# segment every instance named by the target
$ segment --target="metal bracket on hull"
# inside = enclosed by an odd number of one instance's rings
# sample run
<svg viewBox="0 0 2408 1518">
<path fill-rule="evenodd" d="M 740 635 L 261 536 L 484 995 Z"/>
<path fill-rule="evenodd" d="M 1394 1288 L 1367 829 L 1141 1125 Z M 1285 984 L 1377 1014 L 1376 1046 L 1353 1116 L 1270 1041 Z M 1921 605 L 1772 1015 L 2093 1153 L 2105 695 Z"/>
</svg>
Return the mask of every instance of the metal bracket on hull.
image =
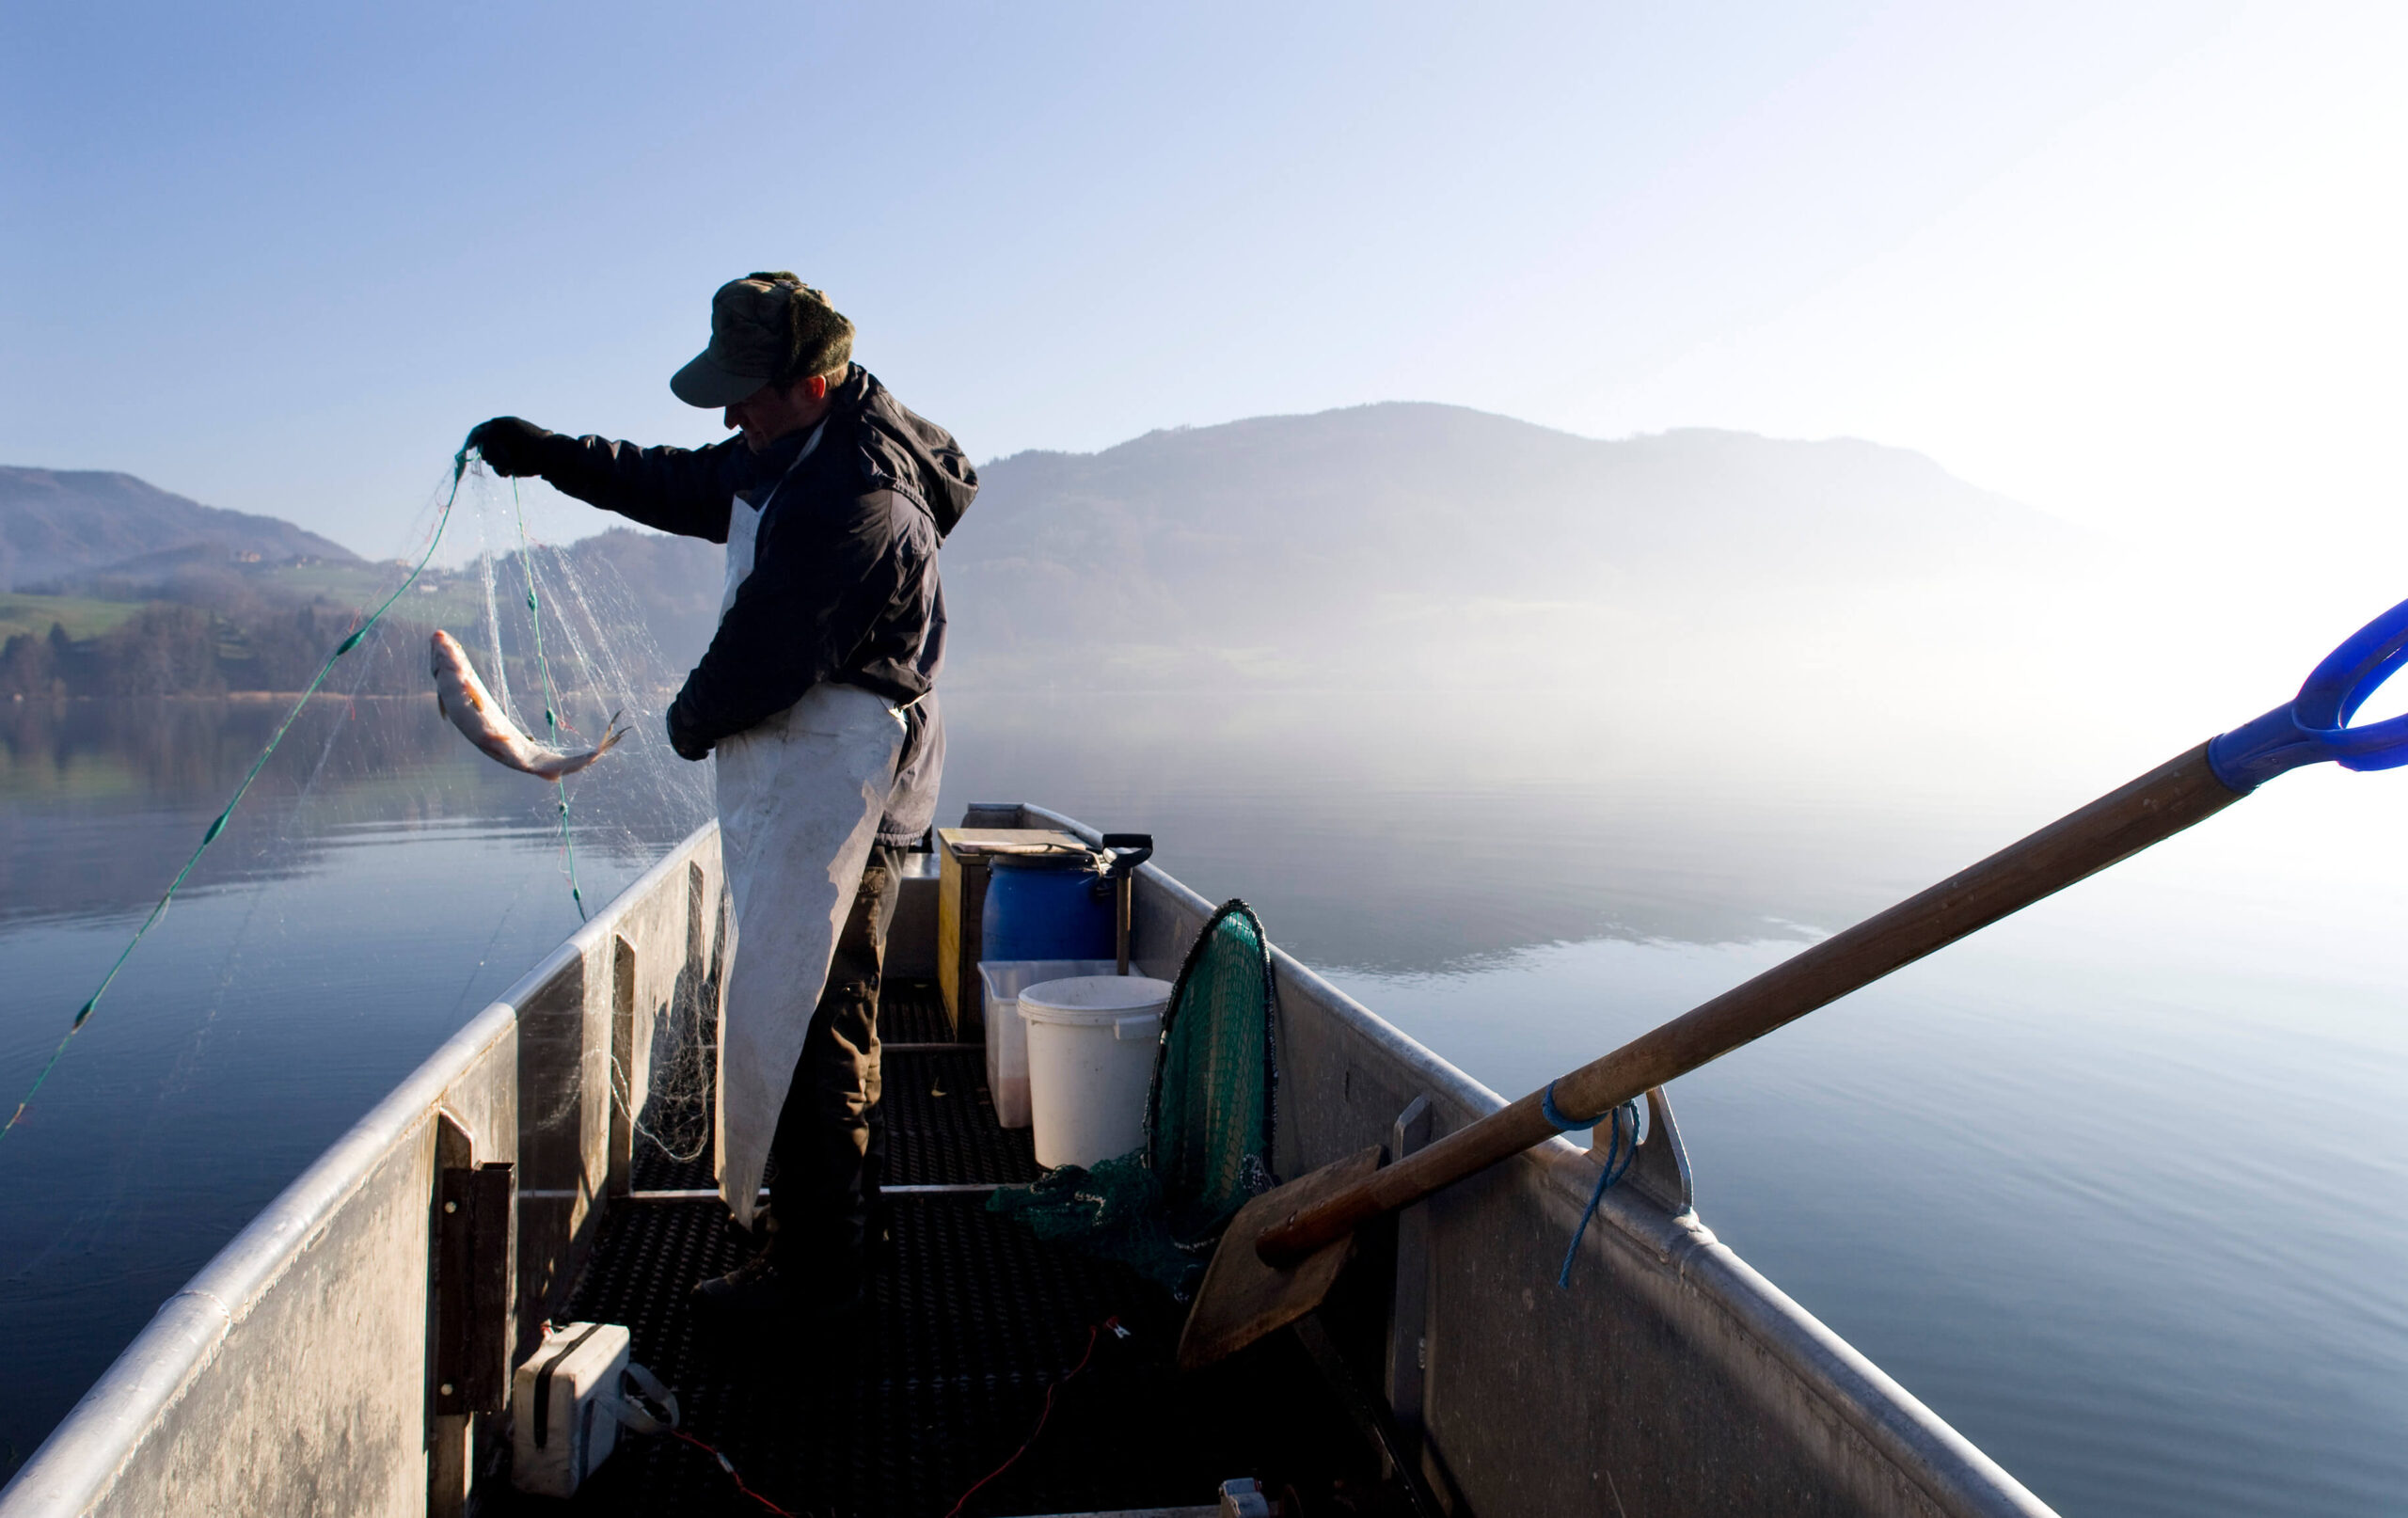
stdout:
<svg viewBox="0 0 2408 1518">
<path fill-rule="evenodd" d="M 508 1336 L 511 1320 L 513 1246 L 515 1233 L 514 1166 L 506 1162 L 473 1167 L 446 1167 L 440 1172 L 436 1217 L 437 1271 L 434 1411 L 445 1415 L 502 1412 L 508 1398 Z"/>
<path fill-rule="evenodd" d="M 1632 1158 L 1627 1180 L 1635 1189 L 1677 1217 L 1694 1212 L 1694 1185 L 1690 1162 L 1672 1115 L 1671 1104 L 1661 1085 L 1646 1092 L 1648 1127 Z"/>
</svg>

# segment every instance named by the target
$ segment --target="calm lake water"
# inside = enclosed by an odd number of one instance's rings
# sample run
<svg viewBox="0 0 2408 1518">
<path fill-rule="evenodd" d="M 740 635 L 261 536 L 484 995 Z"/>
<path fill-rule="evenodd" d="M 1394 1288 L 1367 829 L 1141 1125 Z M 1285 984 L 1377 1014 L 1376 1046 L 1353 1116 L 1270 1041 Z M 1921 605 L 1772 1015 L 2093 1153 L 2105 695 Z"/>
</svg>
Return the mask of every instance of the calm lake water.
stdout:
<svg viewBox="0 0 2408 1518">
<path fill-rule="evenodd" d="M 2205 826 L 1674 1085 L 1705 1222 L 1730 1245 L 2068 1514 L 2393 1513 L 2408 1477 L 2408 934 L 2406 776 L 2293 775 Z M 2038 768 L 1940 733 L 1919 749 L 1798 732 L 1742 745 L 1636 707 L 1571 713 L 1534 700 L 1202 695 L 1090 698 L 954 694 L 946 817 L 970 800 L 1037 799 L 1104 827 L 1152 830 L 1164 865 L 1209 896 L 1245 895 L 1282 943 L 1486 1083 L 1514 1096 L 2049 820 L 2207 734 L 2099 742 Z M 0 1342 L 8 1345 L 0 1462 L 26 1454 L 165 1297 L 399 1078 L 576 925 L 549 790 L 472 756 L 421 702 L 313 709 L 0 1153 Z M 0 1099 L 11 1104 L 281 715 L 260 706 L 85 704 L 0 712 Z M 588 901 L 601 902 L 707 810 L 699 781 L 651 732 L 575 784 L 577 866 Z"/>
</svg>

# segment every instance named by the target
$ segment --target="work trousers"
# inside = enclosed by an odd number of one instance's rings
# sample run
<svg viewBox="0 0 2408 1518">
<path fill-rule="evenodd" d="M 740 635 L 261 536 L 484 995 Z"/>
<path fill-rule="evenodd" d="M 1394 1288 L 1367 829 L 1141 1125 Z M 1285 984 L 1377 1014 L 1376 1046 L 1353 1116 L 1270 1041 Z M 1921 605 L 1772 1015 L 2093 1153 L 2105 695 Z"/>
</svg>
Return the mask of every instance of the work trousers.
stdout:
<svg viewBox="0 0 2408 1518">
<path fill-rule="evenodd" d="M 899 892 L 901 849 L 879 844 L 869 854 L 791 1081 L 772 1141 L 768 1232 L 780 1276 L 815 1306 L 836 1307 L 857 1300 L 864 1283 L 866 1246 L 885 1166 L 878 1012 L 885 947 Z"/>
</svg>

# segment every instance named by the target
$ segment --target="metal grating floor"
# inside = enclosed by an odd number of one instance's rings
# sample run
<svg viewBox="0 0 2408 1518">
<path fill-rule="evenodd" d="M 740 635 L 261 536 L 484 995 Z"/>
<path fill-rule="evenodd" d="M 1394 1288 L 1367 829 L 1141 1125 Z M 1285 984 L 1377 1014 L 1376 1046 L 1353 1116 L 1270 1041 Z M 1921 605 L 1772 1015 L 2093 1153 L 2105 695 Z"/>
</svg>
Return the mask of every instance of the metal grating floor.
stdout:
<svg viewBox="0 0 2408 1518">
<path fill-rule="evenodd" d="M 884 1056 L 880 1104 L 885 1114 L 889 1146 L 888 1182 L 895 1185 L 981 1182 L 1018 1184 L 1034 1180 L 1042 1173 L 1035 1159 L 1031 1131 L 1001 1129 L 985 1080 L 982 1052 L 912 1052 Z"/>
<path fill-rule="evenodd" d="M 1244 1475 L 1375 1497 L 1370 1456 L 1284 1335 L 1212 1373 L 1180 1379 L 1170 1368 L 1183 1308 L 1128 1269 L 1048 1243 L 986 1211 L 980 1195 L 895 1196 L 890 1237 L 860 1334 L 845 1342 L 721 1336 L 688 1309 L 692 1283 L 737 1265 L 750 1248 L 717 1202 L 632 1205 L 616 1209 L 573 1292 L 567 1318 L 627 1324 L 635 1355 L 678 1391 L 687 1431 L 720 1449 L 754 1491 L 794 1514 L 940 1518 L 1030 1436 L 1052 1387 L 1061 1387 L 1041 1438 L 960 1510 L 966 1515 L 1077 1513 L 1211 1503 L 1222 1479 Z M 1027 1132 L 1000 1130 L 983 1081 L 983 1053 L 890 1052 L 884 1062 L 892 1183 L 1020 1182 L 1038 1175 Z M 628 1437 L 572 1503 L 508 1494 L 485 1510 L 591 1514 L 764 1514 L 707 1453 L 667 1436 Z M 921 1043 L 943 1027 L 931 987 L 891 987 L 886 1040 Z M 707 1159 L 681 1166 L 656 1153 L 638 1162 L 638 1190 L 711 1185 Z M 1356 1510 L 1344 1496 L 1304 1504 L 1306 1512 Z M 1114 1318 L 1131 1333 L 1125 1340 L 1101 1327 Z M 1093 1341 L 1087 1369 L 1064 1383 Z"/>
<path fill-rule="evenodd" d="M 949 1041 L 955 1036 L 943 1006 L 940 990 L 934 981 L 902 981 L 884 988 L 879 1009 L 879 1036 L 882 1041 L 896 1043 L 929 1043 Z"/>
</svg>

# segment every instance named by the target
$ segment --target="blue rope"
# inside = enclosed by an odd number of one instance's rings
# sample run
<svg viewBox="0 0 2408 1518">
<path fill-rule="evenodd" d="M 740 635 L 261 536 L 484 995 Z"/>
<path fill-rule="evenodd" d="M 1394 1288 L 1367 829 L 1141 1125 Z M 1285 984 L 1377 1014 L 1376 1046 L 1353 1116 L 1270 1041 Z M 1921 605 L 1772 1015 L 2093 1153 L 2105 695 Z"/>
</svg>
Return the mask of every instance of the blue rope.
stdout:
<svg viewBox="0 0 2408 1518">
<path fill-rule="evenodd" d="M 1542 1112 L 1546 1120 L 1560 1132 L 1569 1132 L 1595 1126 L 1599 1118 L 1577 1119 L 1568 1116 L 1557 1106 L 1554 1097 L 1554 1083 L 1550 1082 L 1542 1094 Z"/>
<path fill-rule="evenodd" d="M 1636 1158 L 1639 1116 L 1635 1099 L 1623 1102 L 1602 1117 L 1584 1120 L 1571 1119 L 1556 1105 L 1552 1082 L 1542 1095 L 1542 1113 L 1561 1132 L 1605 1124 L 1608 1126 L 1608 1146 L 1597 1181 L 1568 1246 L 1559 1275 L 1558 1288 L 1569 1289 L 1572 1270 L 1588 1225 L 1601 1204 L 1605 1193 L 1624 1177 Z M 1627 1113 L 1632 1135 L 1626 1151 L 1623 1140 L 1624 1117 Z"/>
<path fill-rule="evenodd" d="M 323 686 L 338 660 L 353 650 L 420 576 L 439 544 L 458 493 L 467 464 L 466 450 L 455 455 L 453 480 L 424 553 L 401 584 L 325 657 L 319 671 L 280 723 L 223 809 L 210 824 L 200 841 L 71 1023 L 69 1029 L 5 1123 L 0 1125 L 0 1138 L 14 1129 L 116 978 L 148 933 L 166 913 L 168 907 L 207 849 L 215 841 L 297 718 Z"/>
</svg>

